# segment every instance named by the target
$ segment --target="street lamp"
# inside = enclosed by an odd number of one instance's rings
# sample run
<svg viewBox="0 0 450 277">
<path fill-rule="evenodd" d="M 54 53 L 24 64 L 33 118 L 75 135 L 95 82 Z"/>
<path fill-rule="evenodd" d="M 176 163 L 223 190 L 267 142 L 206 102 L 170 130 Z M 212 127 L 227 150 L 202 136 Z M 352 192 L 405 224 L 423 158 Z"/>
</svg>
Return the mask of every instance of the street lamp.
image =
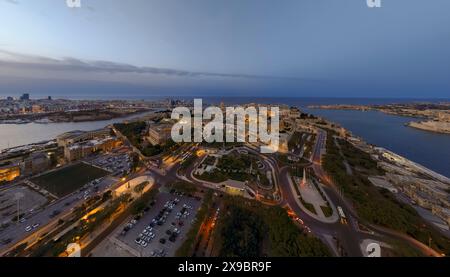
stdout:
<svg viewBox="0 0 450 277">
<path fill-rule="evenodd" d="M 19 224 L 20 218 L 20 198 L 21 200 L 24 196 L 24 194 L 20 192 L 17 192 L 15 195 L 15 199 L 17 202 L 17 224 Z"/>
</svg>

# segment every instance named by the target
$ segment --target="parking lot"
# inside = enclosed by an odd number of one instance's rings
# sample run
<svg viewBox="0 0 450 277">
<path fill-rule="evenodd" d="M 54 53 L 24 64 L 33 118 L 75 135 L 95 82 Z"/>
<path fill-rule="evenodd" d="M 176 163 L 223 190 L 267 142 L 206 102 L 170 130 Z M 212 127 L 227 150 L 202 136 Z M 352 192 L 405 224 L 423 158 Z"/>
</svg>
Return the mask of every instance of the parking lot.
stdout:
<svg viewBox="0 0 450 277">
<path fill-rule="evenodd" d="M 0 191 L 0 224 L 6 223 L 10 222 L 13 218 L 17 218 L 18 212 L 17 214 L 18 203 L 19 205 L 19 213 L 22 218 L 31 214 L 48 203 L 48 199 L 42 195 L 27 187 L 22 185 L 18 185 L 20 186 L 13 187 L 6 190 Z"/>
<path fill-rule="evenodd" d="M 151 257 L 174 256 L 177 249 L 181 244 L 190 228 L 202 201 L 193 198 L 177 194 L 163 193 L 159 193 L 147 212 L 140 218 L 132 219 L 119 229 L 116 235 L 116 238 L 133 249 L 142 256 L 147 257 Z"/>
<path fill-rule="evenodd" d="M 17 204 L 14 197 L 17 192 L 23 193 L 23 197 L 20 201 L 20 211 L 24 213 L 18 223 L 12 224 L 8 223 L 4 224 L 0 224 L 0 248 L 15 243 L 40 227 L 44 226 L 56 216 L 65 211 L 71 210 L 81 203 L 94 196 L 100 196 L 114 184 L 119 180 L 111 177 L 106 177 L 96 182 L 91 182 L 85 185 L 84 187 L 62 199 L 57 200 L 49 204 L 45 197 L 42 196 L 28 187 L 20 186 L 6 190 L 0 191 L 0 201 L 3 205 L 10 206 L 10 209 L 14 209 L 12 214 L 8 218 L 15 216 Z M 10 198 L 9 202 L 3 201 Z M 5 208 L 5 213 L 8 211 Z"/>
<path fill-rule="evenodd" d="M 111 154 L 103 155 L 96 159 L 91 162 L 91 164 L 113 173 L 114 175 L 118 175 L 126 173 L 129 173 L 131 168 L 131 160 L 130 156 L 126 153 L 122 153 L 120 154 Z"/>
</svg>

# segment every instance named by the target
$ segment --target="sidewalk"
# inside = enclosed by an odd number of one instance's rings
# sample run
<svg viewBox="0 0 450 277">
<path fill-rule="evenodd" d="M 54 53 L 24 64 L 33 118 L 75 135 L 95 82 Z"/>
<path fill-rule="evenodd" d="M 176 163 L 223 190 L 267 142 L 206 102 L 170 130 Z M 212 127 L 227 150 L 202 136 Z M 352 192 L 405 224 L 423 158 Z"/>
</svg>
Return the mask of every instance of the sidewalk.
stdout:
<svg viewBox="0 0 450 277">
<path fill-rule="evenodd" d="M 307 214 L 313 218 L 324 223 L 332 224 L 333 223 L 337 222 L 339 219 L 337 212 L 335 208 L 330 201 L 328 197 L 329 196 L 326 196 L 328 201 L 329 201 L 330 205 L 333 210 L 333 213 L 331 217 L 326 217 L 325 218 L 319 206 L 320 214 L 321 215 L 315 214 L 313 213 L 306 208 L 304 206 L 301 202 L 297 193 L 295 189 L 295 184 L 293 184 L 292 179 L 289 173 L 287 175 L 292 195 L 296 195 L 295 200 L 298 206 Z"/>
</svg>

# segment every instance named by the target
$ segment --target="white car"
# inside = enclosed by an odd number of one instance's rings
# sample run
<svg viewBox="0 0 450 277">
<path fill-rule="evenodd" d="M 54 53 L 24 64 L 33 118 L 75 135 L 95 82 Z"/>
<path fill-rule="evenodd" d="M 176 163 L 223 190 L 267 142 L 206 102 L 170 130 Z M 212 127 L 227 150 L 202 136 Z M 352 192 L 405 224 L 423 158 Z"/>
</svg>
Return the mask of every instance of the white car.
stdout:
<svg viewBox="0 0 450 277">
<path fill-rule="evenodd" d="M 30 232 L 32 229 L 32 227 L 31 226 L 27 226 L 25 229 L 26 232 Z"/>
</svg>

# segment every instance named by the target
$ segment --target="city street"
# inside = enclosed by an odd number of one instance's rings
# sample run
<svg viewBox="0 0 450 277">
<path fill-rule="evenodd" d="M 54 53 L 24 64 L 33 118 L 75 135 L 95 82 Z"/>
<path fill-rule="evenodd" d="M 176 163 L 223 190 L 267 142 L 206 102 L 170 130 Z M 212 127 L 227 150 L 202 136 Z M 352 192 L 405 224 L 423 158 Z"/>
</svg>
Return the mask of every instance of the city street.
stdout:
<svg viewBox="0 0 450 277">
<path fill-rule="evenodd" d="M 8 249 L 17 244 L 27 242 L 31 243 L 41 235 L 52 229 L 59 219 L 63 218 L 71 213 L 73 208 L 86 201 L 84 196 L 88 195 L 92 196 L 96 194 L 100 195 L 111 188 L 119 180 L 109 177 L 105 177 L 98 185 L 98 191 L 93 193 L 92 188 L 90 188 L 75 192 L 61 199 L 57 200 L 44 208 L 33 213 L 25 216 L 26 220 L 25 222 L 13 224 L 9 226 L 0 232 L 0 240 L 10 240 L 10 242 L 0 246 L 0 253 L 3 254 Z M 40 225 L 29 232 L 25 230 L 27 226 L 31 226 L 38 223 Z M 87 195 L 86 191 L 90 191 Z"/>
</svg>

